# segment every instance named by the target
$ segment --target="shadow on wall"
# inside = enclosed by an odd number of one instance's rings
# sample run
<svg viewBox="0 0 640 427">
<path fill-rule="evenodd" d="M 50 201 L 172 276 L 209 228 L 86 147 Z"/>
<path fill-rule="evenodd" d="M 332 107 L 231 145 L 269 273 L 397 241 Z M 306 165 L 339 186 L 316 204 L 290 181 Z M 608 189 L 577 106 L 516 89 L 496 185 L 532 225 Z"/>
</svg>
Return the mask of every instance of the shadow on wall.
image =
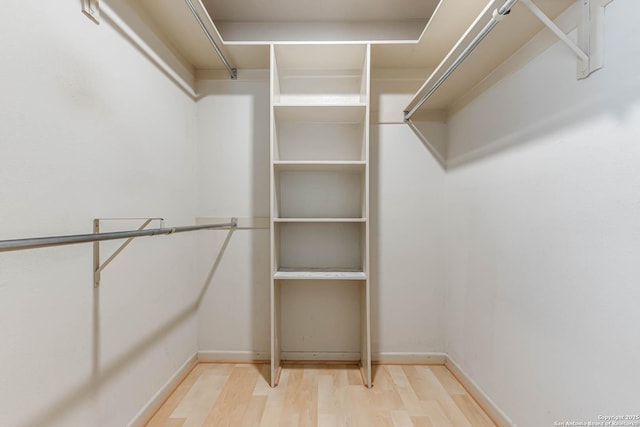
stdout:
<svg viewBox="0 0 640 427">
<path fill-rule="evenodd" d="M 251 274 L 251 347 L 260 349 L 266 341 L 266 354 L 270 355 L 270 280 L 272 272 L 271 259 L 271 230 L 251 230 L 250 239 L 250 256 L 249 261 L 252 265 Z M 270 91 L 268 83 L 264 82 L 263 96 L 254 96 L 253 103 L 253 121 L 251 155 L 251 215 L 258 217 L 270 217 L 270 156 L 270 127 L 271 123 L 270 110 Z M 263 369 L 260 373 L 268 384 L 271 380 L 270 372 Z M 262 325 L 267 325 L 267 335 L 263 331 Z"/>
<path fill-rule="evenodd" d="M 379 279 L 380 275 L 380 269 L 379 264 L 380 260 L 379 241 L 380 228 L 379 213 L 379 198 L 380 178 L 379 174 L 380 168 L 380 159 L 379 126 L 371 126 L 369 140 L 369 162 L 370 174 L 369 181 L 370 189 L 369 198 L 370 244 L 370 328 L 371 354 L 374 354 L 380 351 L 381 341 L 380 332 L 381 328 L 380 321 L 380 316 L 381 300 Z M 372 377 L 375 378 L 374 371 L 372 371 Z"/>
<path fill-rule="evenodd" d="M 234 215 L 240 217 L 241 226 L 216 279 L 216 284 L 206 296 L 199 314 L 199 350 L 207 352 L 237 352 L 255 358 L 269 358 L 269 310 L 270 246 L 268 225 L 251 225 L 246 228 L 245 218 L 252 219 L 268 218 L 270 214 L 270 162 L 269 143 L 270 139 L 269 82 L 267 78 L 254 80 L 200 80 L 197 87 L 200 136 L 199 193 L 198 216 Z M 200 247 L 201 254 L 209 254 L 207 247 Z M 206 258 L 200 257 L 201 262 L 209 263 Z M 229 331 L 230 324 L 236 327 Z"/>
<path fill-rule="evenodd" d="M 447 145 L 447 128 L 444 116 L 442 119 L 430 118 L 426 120 L 418 118 L 406 122 L 407 124 L 442 168 L 447 169 L 446 153 Z"/>
<path fill-rule="evenodd" d="M 221 247 L 203 284 L 201 290 L 195 303 L 196 309 L 200 306 L 209 287 L 210 286 L 223 258 L 232 236 L 235 230 L 231 229 L 228 233 Z"/>
<path fill-rule="evenodd" d="M 271 274 L 270 255 L 270 229 L 265 230 L 251 230 L 249 245 L 250 249 L 249 263 L 252 267 L 250 279 L 251 287 L 251 333 L 250 342 L 253 349 L 258 349 L 268 355 L 270 354 L 270 337 L 269 330 L 264 334 L 264 325 L 270 325 L 270 278 Z M 254 94 L 253 101 L 253 125 L 251 141 L 251 174 L 250 181 L 252 198 L 250 209 L 251 215 L 259 217 L 270 217 L 270 109 L 270 98 L 268 82 L 264 82 L 264 89 L 260 95 Z M 261 371 L 265 381 L 270 384 L 270 372 Z M 266 347 L 263 351 L 263 346 L 266 341 Z"/>
<path fill-rule="evenodd" d="M 93 337 L 92 374 L 90 378 L 53 403 L 50 407 L 35 414 L 25 423 L 23 427 L 37 427 L 53 424 L 88 397 L 97 399 L 101 385 L 107 383 L 125 368 L 141 357 L 157 343 L 186 321 L 196 313 L 225 253 L 234 231 L 233 229 L 228 231 L 227 235 L 220 249 L 209 273 L 196 299 L 190 304 L 184 308 L 149 335 L 141 340 L 124 354 L 105 367 L 100 367 L 100 324 L 99 320 L 100 296 L 100 288 L 94 288 L 93 305 Z"/>
<path fill-rule="evenodd" d="M 154 35 L 149 29 L 145 28 L 145 24 L 127 4 L 120 1 L 110 1 L 107 7 L 112 8 L 116 16 L 112 16 L 112 12 L 108 12 L 109 9 L 102 8 L 100 19 L 107 23 L 132 46 L 135 48 L 147 59 L 163 74 L 188 96 L 195 100 L 196 96 L 191 87 L 189 87 L 192 83 L 188 82 L 189 76 L 182 76 L 173 68 L 180 66 L 175 58 L 163 46 L 163 42 Z M 79 10 L 81 10 L 83 1 L 79 1 Z"/>
<path fill-rule="evenodd" d="M 608 112 L 622 122 L 625 116 L 625 110 L 632 104 L 640 98 L 640 82 L 621 90 L 618 94 L 612 93 L 581 105 L 568 107 L 558 111 L 548 110 L 546 116 L 541 116 L 518 129 L 511 127 L 502 133 L 491 138 L 477 138 L 473 144 L 456 151 L 454 155 L 448 155 L 447 168 L 452 169 L 482 159 L 502 151 L 541 139 L 547 135 L 552 135 L 567 127 L 576 126 L 581 122 L 589 121 L 602 114 Z"/>
<path fill-rule="evenodd" d="M 447 154 L 447 168 L 452 169 L 480 160 L 500 152 L 540 140 L 547 136 L 557 134 L 561 131 L 604 116 L 623 122 L 629 111 L 640 99 L 640 79 L 634 66 L 624 58 L 640 54 L 640 44 L 621 47 L 607 42 L 607 55 L 604 69 L 596 72 L 584 80 L 575 80 L 575 61 L 562 45 L 556 45 L 513 75 L 497 85 L 450 118 Z M 627 32 L 629 30 L 616 28 L 615 31 Z M 472 129 L 464 129 L 460 122 Z M 609 27 L 607 32 L 614 32 L 613 28 Z"/>
<path fill-rule="evenodd" d="M 443 304 L 444 264 L 445 259 L 441 248 L 444 234 L 443 193 L 445 173 L 438 162 L 433 160 L 431 150 L 423 141 L 419 141 L 404 124 L 372 125 L 370 135 L 370 235 L 371 265 L 370 270 L 372 351 L 375 357 L 388 358 L 394 352 L 398 354 L 441 352 L 443 346 L 440 331 Z M 441 133 L 447 124 L 432 122 L 431 126 Z M 408 218 L 420 218 L 416 222 Z"/>
</svg>

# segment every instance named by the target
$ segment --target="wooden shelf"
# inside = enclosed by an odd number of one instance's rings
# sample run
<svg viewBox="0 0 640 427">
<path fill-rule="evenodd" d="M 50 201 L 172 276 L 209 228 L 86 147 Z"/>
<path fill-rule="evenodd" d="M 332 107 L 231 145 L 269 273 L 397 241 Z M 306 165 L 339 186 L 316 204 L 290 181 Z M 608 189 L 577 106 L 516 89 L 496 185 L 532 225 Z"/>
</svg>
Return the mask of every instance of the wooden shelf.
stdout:
<svg viewBox="0 0 640 427">
<path fill-rule="evenodd" d="M 363 207 L 364 182 L 365 176 L 364 169 L 354 170 L 341 165 L 337 170 L 326 170 L 326 166 L 298 168 L 294 171 L 289 170 L 284 171 L 274 166 L 274 206 L 273 218 L 353 218 L 366 217 Z"/>
<path fill-rule="evenodd" d="M 329 268 L 325 269 L 312 268 L 306 269 L 297 269 L 281 268 L 280 270 L 274 273 L 273 278 L 276 280 L 366 280 L 367 278 L 366 274 L 362 271 L 346 269 L 333 269 Z"/>
<path fill-rule="evenodd" d="M 290 44 L 276 45 L 274 50 L 275 62 L 278 72 L 285 76 L 289 74 L 304 75 L 335 75 L 337 69 L 341 75 L 347 70 L 357 70 L 355 72 L 361 75 L 367 53 L 364 44 L 314 44 Z M 355 71 L 348 71 L 351 76 Z"/>
<path fill-rule="evenodd" d="M 366 108 L 362 105 L 356 106 L 317 106 L 274 106 L 274 161 L 313 161 L 317 162 L 330 161 L 356 162 L 366 160 L 364 145 L 365 137 Z"/>
<path fill-rule="evenodd" d="M 276 171 L 311 171 L 315 172 L 319 171 L 336 172 L 365 171 L 366 161 L 314 161 L 274 161 L 273 163 Z"/>
<path fill-rule="evenodd" d="M 300 104 L 274 103 L 275 118 L 279 121 L 307 122 L 324 123 L 362 123 L 364 120 L 366 103 L 342 104 L 328 104 L 324 105 L 314 104 Z"/>
<path fill-rule="evenodd" d="M 364 223 L 368 220 L 365 218 L 273 218 L 273 221 L 277 223 Z"/>
<path fill-rule="evenodd" d="M 319 108 L 323 107 L 332 108 L 337 108 L 352 107 L 364 109 L 367 105 L 366 103 L 360 101 L 360 95 L 282 95 L 283 101 L 276 102 L 272 105 L 276 108 L 282 108 L 293 107 L 297 108 L 314 107 Z"/>
</svg>

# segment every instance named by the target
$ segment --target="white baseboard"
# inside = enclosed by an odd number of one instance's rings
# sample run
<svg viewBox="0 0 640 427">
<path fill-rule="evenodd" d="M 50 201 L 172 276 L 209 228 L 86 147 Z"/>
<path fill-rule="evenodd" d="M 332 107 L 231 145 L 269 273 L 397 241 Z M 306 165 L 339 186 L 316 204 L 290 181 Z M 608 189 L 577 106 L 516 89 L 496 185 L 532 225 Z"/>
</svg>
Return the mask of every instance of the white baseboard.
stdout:
<svg viewBox="0 0 640 427">
<path fill-rule="evenodd" d="M 444 365 L 448 356 L 444 353 L 430 352 L 372 352 L 372 361 L 376 363 L 387 364 L 425 364 Z"/>
<path fill-rule="evenodd" d="M 372 355 L 372 361 L 376 363 L 423 364 L 445 364 L 447 357 L 446 353 L 428 352 L 374 352 Z M 210 362 L 233 361 L 243 362 L 256 361 L 270 361 L 270 354 L 266 351 L 199 351 L 197 357 L 199 362 Z M 281 354 L 281 361 L 360 361 L 360 352 L 297 352 L 283 351 Z"/>
<path fill-rule="evenodd" d="M 451 357 L 447 355 L 445 365 L 451 372 L 496 424 L 501 427 L 518 427 L 475 382 Z"/>
<path fill-rule="evenodd" d="M 196 353 L 186 360 L 176 372 L 161 388 L 139 412 L 134 417 L 127 425 L 129 427 L 135 427 L 144 426 L 151 418 L 169 396 L 182 381 L 198 362 L 196 355 Z"/>
<path fill-rule="evenodd" d="M 197 356 L 198 361 L 203 363 L 210 362 L 223 362 L 227 361 L 232 362 L 240 362 L 263 361 L 270 361 L 270 356 L 269 352 L 251 351 L 198 351 Z"/>
<path fill-rule="evenodd" d="M 199 351 L 197 356 L 199 362 L 222 362 L 226 361 L 233 362 L 270 361 L 270 356 L 269 352 L 265 351 Z M 360 360 L 360 353 L 342 352 L 289 352 L 283 351 L 281 354 L 281 361 L 293 360 L 298 361 L 356 361 Z"/>
</svg>

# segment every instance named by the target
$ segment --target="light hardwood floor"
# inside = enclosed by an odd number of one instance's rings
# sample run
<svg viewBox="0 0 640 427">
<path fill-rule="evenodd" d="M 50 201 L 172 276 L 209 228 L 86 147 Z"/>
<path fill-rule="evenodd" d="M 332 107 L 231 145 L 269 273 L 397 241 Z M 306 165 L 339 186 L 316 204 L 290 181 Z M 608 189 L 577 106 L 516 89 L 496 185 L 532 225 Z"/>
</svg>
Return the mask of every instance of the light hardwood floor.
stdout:
<svg viewBox="0 0 640 427">
<path fill-rule="evenodd" d="M 202 363 L 194 368 L 148 423 L 146 427 L 199 427 L 203 426 L 228 427 L 323 427 L 352 426 L 372 427 L 379 426 L 402 427 L 486 427 L 495 425 L 444 366 L 404 366 L 384 365 L 374 366 L 374 388 L 364 388 L 358 367 L 354 365 L 285 365 L 282 371 L 279 386 L 273 389 L 268 386 L 269 364 L 224 364 Z"/>
</svg>

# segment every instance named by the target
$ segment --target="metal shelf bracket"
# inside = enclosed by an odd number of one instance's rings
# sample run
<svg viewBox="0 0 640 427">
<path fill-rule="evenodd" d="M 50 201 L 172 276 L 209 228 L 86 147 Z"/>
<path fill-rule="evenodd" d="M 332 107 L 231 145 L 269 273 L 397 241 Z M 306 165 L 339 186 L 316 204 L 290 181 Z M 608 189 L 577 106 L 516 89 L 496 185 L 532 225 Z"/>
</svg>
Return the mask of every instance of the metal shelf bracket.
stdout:
<svg viewBox="0 0 640 427">
<path fill-rule="evenodd" d="M 578 25 L 578 44 L 582 50 L 588 53 L 589 60 L 587 64 L 583 64 L 583 68 L 578 70 L 578 78 L 585 78 L 592 73 L 604 66 L 604 29 L 605 7 L 614 0 L 577 0 L 581 2 L 581 12 L 580 21 Z"/>
<path fill-rule="evenodd" d="M 100 287 L 101 273 L 135 238 L 136 237 L 130 237 L 123 243 L 101 264 L 100 261 L 100 241 L 93 242 L 93 264 L 94 284 L 94 288 Z M 136 231 L 144 230 L 152 221 L 156 220 L 160 221 L 160 228 L 163 228 L 164 224 L 164 218 L 97 218 L 93 220 L 93 233 L 95 234 L 100 233 L 100 221 L 144 220 L 144 223 Z"/>
<path fill-rule="evenodd" d="M 96 24 L 100 25 L 100 9 L 99 0 L 81 0 L 82 8 L 82 12 L 90 19 Z"/>
<path fill-rule="evenodd" d="M 578 60 L 577 73 L 577 79 L 583 79 L 587 77 L 595 71 L 603 67 L 604 51 L 603 33 L 604 31 L 604 8 L 613 0 L 576 0 L 580 7 L 580 15 L 578 25 L 578 34 L 576 43 L 530 0 L 520 0 L 533 14 L 576 54 Z"/>
</svg>

